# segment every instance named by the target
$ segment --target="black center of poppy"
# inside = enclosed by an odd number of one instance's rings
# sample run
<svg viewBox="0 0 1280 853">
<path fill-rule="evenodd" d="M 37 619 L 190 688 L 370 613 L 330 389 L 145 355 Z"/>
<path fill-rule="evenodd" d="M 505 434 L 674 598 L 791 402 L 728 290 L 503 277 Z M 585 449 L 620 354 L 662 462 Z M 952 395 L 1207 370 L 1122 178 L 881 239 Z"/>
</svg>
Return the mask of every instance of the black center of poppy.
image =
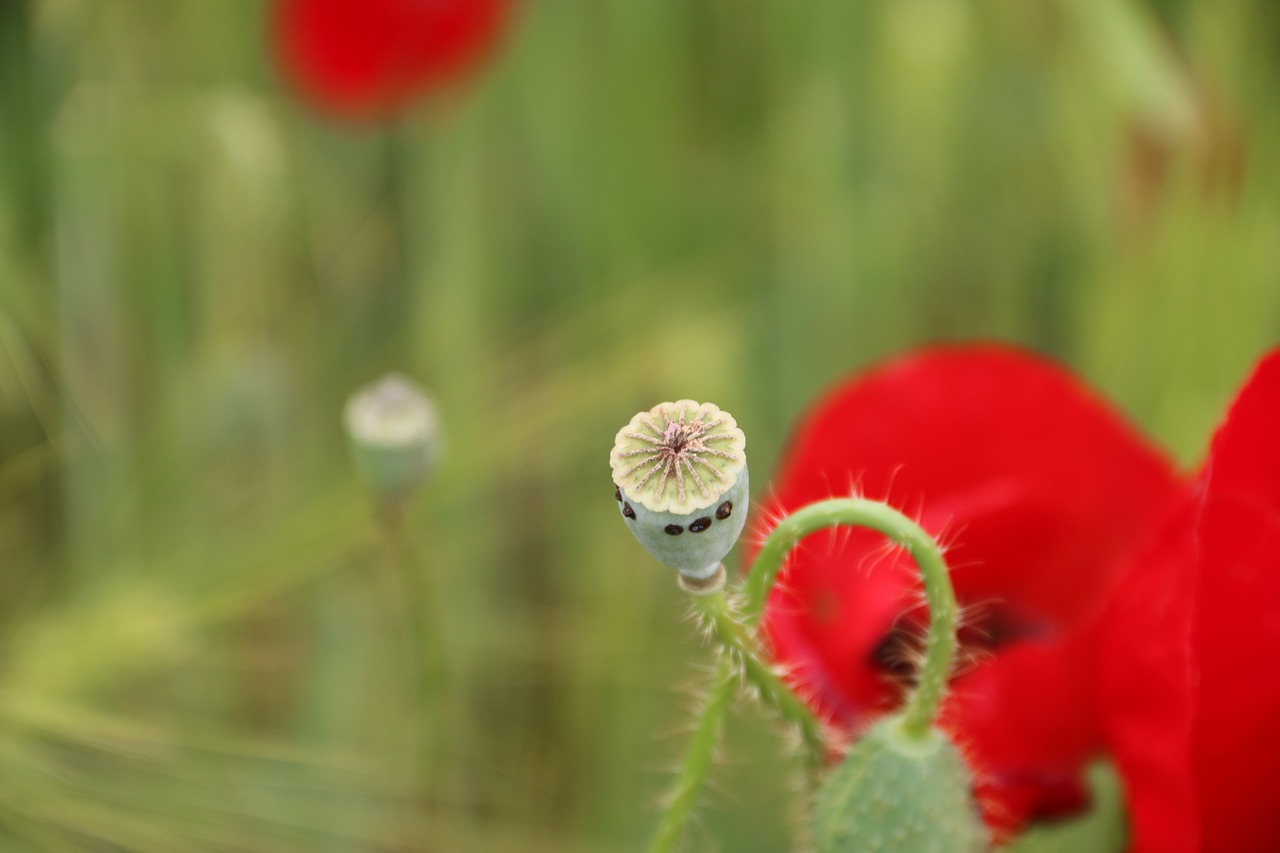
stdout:
<svg viewBox="0 0 1280 853">
<path fill-rule="evenodd" d="M 906 687 L 913 687 L 918 682 L 918 667 L 922 651 L 922 634 L 919 626 L 898 621 L 890 628 L 872 650 L 870 654 L 870 663 L 890 680 Z"/>
</svg>

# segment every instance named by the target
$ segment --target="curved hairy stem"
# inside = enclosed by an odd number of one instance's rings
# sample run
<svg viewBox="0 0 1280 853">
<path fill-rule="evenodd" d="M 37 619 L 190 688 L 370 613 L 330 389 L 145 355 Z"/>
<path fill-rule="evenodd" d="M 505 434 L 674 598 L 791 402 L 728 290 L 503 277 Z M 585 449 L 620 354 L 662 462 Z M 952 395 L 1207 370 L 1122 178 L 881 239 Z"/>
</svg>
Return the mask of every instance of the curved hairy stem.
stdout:
<svg viewBox="0 0 1280 853">
<path fill-rule="evenodd" d="M 929 625 L 918 683 L 904 707 L 904 730 L 910 735 L 922 737 L 928 732 L 938 712 L 951 670 L 957 644 L 956 634 L 958 608 L 946 564 L 939 546 L 932 536 L 906 515 L 881 502 L 858 498 L 838 498 L 811 504 L 784 518 L 768 536 L 751 569 L 745 585 L 746 601 L 743 614 L 748 625 L 759 622 L 766 601 L 788 552 L 804 537 L 817 530 L 837 526 L 858 526 L 878 531 L 906 550 L 920 570 L 929 612 Z"/>
</svg>

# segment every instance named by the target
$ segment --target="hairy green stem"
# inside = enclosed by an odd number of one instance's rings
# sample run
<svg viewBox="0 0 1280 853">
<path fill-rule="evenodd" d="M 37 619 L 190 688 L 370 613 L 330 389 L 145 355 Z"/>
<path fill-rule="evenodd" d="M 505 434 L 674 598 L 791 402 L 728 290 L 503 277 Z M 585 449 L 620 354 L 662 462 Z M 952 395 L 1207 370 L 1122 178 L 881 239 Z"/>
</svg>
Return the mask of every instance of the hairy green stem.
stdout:
<svg viewBox="0 0 1280 853">
<path fill-rule="evenodd" d="M 721 647 L 721 655 L 715 677 L 698 718 L 694 735 L 668 797 L 668 806 L 648 849 L 649 853 L 669 853 L 679 843 L 710 769 L 737 681 L 743 679 L 757 690 L 761 700 L 786 722 L 795 726 L 805 747 L 807 763 L 811 770 L 823 765 L 827 756 L 827 742 L 822 724 L 790 689 L 762 656 L 752 628 L 745 624 L 722 588 L 716 587 L 690 595 L 698 614 L 710 628 Z"/>
<path fill-rule="evenodd" d="M 696 805 L 714 760 L 714 755 L 722 735 L 725 719 L 735 691 L 736 675 L 729 657 L 726 653 L 720 659 L 707 693 L 684 761 L 669 792 L 661 820 L 646 853 L 669 853 L 675 849 L 683 835 L 685 827 Z"/>
<path fill-rule="evenodd" d="M 823 501 L 804 507 L 780 521 L 763 544 L 745 584 L 746 601 L 744 615 L 747 625 L 755 625 L 759 621 L 766 601 L 788 552 L 806 536 L 818 530 L 841 525 L 864 527 L 881 533 L 906 550 L 917 564 L 923 581 L 930 622 L 918 684 L 907 700 L 903 713 L 903 729 L 910 736 L 923 737 L 928 733 L 938 712 L 951 671 L 957 644 L 958 607 L 942 552 L 934 538 L 909 517 L 883 503 L 861 498 L 842 498 Z"/>
<path fill-rule="evenodd" d="M 723 589 L 706 594 L 692 597 L 695 605 L 732 661 L 739 666 L 742 677 L 758 691 L 761 700 L 778 714 L 785 722 L 795 726 L 806 749 L 810 763 L 816 766 L 825 761 L 827 749 L 823 726 L 809 709 L 783 681 L 779 675 L 764 659 L 751 629 L 742 621 Z"/>
</svg>

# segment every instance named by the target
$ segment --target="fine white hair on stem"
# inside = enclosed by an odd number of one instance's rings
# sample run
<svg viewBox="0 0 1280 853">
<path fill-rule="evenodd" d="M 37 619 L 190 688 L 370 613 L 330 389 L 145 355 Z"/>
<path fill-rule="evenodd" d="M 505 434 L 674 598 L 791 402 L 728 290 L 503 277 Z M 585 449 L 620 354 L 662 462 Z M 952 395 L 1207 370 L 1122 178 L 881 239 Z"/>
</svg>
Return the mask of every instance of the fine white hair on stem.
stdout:
<svg viewBox="0 0 1280 853">
<path fill-rule="evenodd" d="M 787 517 L 787 512 L 781 509 L 779 500 L 775 489 L 771 484 L 767 500 L 762 501 L 749 535 L 750 540 L 756 549 L 762 547 L 773 529 Z"/>
</svg>

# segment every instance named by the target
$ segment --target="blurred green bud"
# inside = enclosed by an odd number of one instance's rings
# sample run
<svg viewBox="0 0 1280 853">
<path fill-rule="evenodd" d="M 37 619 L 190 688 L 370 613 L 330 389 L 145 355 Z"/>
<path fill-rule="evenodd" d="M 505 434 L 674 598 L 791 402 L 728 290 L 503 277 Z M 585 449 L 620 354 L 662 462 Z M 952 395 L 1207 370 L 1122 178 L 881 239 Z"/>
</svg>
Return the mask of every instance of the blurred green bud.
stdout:
<svg viewBox="0 0 1280 853">
<path fill-rule="evenodd" d="M 347 402 L 344 412 L 344 427 L 349 439 L 353 460 L 359 474 L 381 498 L 396 500 L 406 498 L 425 481 L 435 464 L 440 444 L 438 416 L 435 406 L 420 387 L 400 374 L 392 373 L 358 390 Z"/>
<path fill-rule="evenodd" d="M 813 835 L 818 853 L 979 853 L 990 849 L 987 832 L 971 793 L 972 778 L 958 750 L 945 733 L 935 727 L 920 736 L 905 732 L 901 715 L 894 715 L 875 724 L 851 749 L 820 790 L 813 818 Z"/>
<path fill-rule="evenodd" d="M 732 416 L 711 404 L 682 400 L 663 404 L 638 414 L 618 432 L 610 459 L 619 510 L 636 539 L 659 560 L 697 581 L 712 577 L 741 534 L 746 519 L 749 500 L 749 483 L 744 436 Z"/>
</svg>

